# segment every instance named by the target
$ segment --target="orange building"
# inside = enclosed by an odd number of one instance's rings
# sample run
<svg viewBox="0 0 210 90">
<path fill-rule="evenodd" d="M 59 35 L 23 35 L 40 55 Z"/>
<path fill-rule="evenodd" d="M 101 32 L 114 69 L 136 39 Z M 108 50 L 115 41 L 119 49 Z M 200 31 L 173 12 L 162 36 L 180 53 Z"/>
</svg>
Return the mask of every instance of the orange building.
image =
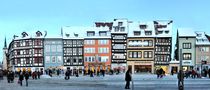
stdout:
<svg viewBox="0 0 210 90">
<path fill-rule="evenodd" d="M 95 71 L 106 70 L 108 71 L 110 69 L 111 63 L 111 45 L 110 34 L 108 30 L 107 31 L 105 30 L 101 31 L 103 30 L 97 30 L 99 31 L 95 30 L 96 31 L 92 30 L 94 31 L 87 31 L 87 35 L 84 39 L 84 66 L 86 71 L 89 70 Z"/>
</svg>

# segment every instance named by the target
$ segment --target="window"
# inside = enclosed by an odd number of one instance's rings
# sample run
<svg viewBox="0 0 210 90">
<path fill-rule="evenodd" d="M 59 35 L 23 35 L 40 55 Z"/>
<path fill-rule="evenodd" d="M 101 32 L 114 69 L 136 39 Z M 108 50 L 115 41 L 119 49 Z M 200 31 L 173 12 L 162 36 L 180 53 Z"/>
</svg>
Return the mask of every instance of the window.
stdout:
<svg viewBox="0 0 210 90">
<path fill-rule="evenodd" d="M 123 22 L 118 22 L 118 26 L 122 26 L 123 24 Z"/>
<path fill-rule="evenodd" d="M 87 36 L 95 36 L 95 32 L 93 31 L 87 31 Z"/>
<path fill-rule="evenodd" d="M 126 46 L 123 44 L 115 44 L 113 47 L 113 49 L 126 49 Z"/>
<path fill-rule="evenodd" d="M 140 29 L 146 29 L 147 27 L 147 25 L 140 25 L 140 27 L 139 25 Z"/>
<path fill-rule="evenodd" d="M 51 52 L 56 52 L 56 45 L 51 45 Z"/>
<path fill-rule="evenodd" d="M 57 57 L 53 56 L 51 58 L 52 62 L 51 60 L 52 63 L 56 63 L 56 58 Z"/>
<path fill-rule="evenodd" d="M 73 55 L 77 55 L 77 48 L 73 48 Z"/>
<path fill-rule="evenodd" d="M 46 63 L 50 63 L 50 56 L 45 56 L 46 62 Z"/>
<path fill-rule="evenodd" d="M 95 44 L 95 40 L 85 40 L 85 44 L 88 45 L 94 45 Z"/>
<path fill-rule="evenodd" d="M 183 49 L 191 49 L 191 43 L 183 43 Z"/>
<path fill-rule="evenodd" d="M 141 32 L 139 31 L 134 31 L 134 36 L 140 36 Z"/>
<path fill-rule="evenodd" d="M 50 52 L 50 45 L 45 45 L 45 52 Z"/>
<path fill-rule="evenodd" d="M 135 51 L 130 51 L 128 56 L 130 57 L 128 58 L 141 58 L 142 56 L 140 50 L 139 52 Z"/>
<path fill-rule="evenodd" d="M 62 56 L 57 56 L 57 62 L 60 63 L 62 62 Z"/>
<path fill-rule="evenodd" d="M 109 48 L 98 48 L 99 51 L 97 52 L 102 53 L 109 53 Z"/>
<path fill-rule="evenodd" d="M 95 53 L 95 48 L 87 48 L 83 49 L 86 51 L 83 52 L 88 53 Z"/>
<path fill-rule="evenodd" d="M 125 31 L 125 27 L 120 27 L 120 31 L 123 32 Z"/>
<path fill-rule="evenodd" d="M 152 58 L 153 56 L 153 55 L 152 51 L 144 51 L 144 58 Z"/>
<path fill-rule="evenodd" d="M 209 47 L 200 47 L 200 51 L 205 52 L 209 52 Z"/>
<path fill-rule="evenodd" d="M 107 32 L 105 31 L 100 31 L 99 34 L 99 36 L 107 36 Z"/>
<path fill-rule="evenodd" d="M 108 40 L 98 40 L 99 45 L 107 45 L 108 44 Z"/>
<path fill-rule="evenodd" d="M 191 60 L 192 56 L 191 57 L 191 53 L 183 53 L 183 60 Z"/>
<path fill-rule="evenodd" d="M 62 52 L 62 45 L 57 45 L 57 52 Z"/>
<path fill-rule="evenodd" d="M 30 58 L 26 58 L 26 64 L 30 64 Z"/>
<path fill-rule="evenodd" d="M 37 46 L 41 46 L 42 44 L 42 40 L 38 39 L 34 40 L 34 45 Z"/>
<path fill-rule="evenodd" d="M 152 31 L 145 31 L 145 35 L 152 35 Z"/>
<path fill-rule="evenodd" d="M 78 54 L 81 55 L 83 54 L 83 52 L 82 48 L 78 48 Z"/>
<path fill-rule="evenodd" d="M 153 41 L 151 40 L 148 41 L 148 46 L 153 46 Z"/>
</svg>

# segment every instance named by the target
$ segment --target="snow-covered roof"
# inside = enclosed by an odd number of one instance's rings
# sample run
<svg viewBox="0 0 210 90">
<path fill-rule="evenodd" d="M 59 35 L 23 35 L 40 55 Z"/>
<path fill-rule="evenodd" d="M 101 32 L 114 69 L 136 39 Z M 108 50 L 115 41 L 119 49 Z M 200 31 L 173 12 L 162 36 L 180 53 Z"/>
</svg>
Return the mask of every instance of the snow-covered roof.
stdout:
<svg viewBox="0 0 210 90">
<path fill-rule="evenodd" d="M 156 37 L 172 37 L 172 33 L 173 29 L 172 31 L 173 27 L 172 29 L 173 23 L 173 21 L 171 20 L 156 20 L 155 22 L 154 20 L 155 27 L 156 25 L 156 32 L 160 31 L 163 33 L 158 33 L 157 32 Z"/>
<path fill-rule="evenodd" d="M 111 31 L 111 33 L 128 33 L 128 27 L 129 23 L 128 19 L 124 18 L 126 19 L 122 18 L 124 19 L 114 19 L 113 23 L 113 27 Z M 121 28 L 122 26 L 124 29 L 124 31 L 122 31 L 120 30 Z M 119 27 L 119 30 L 117 30 L 114 29 L 117 27 Z"/>
<path fill-rule="evenodd" d="M 205 32 L 200 31 L 196 31 L 195 33 L 196 35 L 196 45 L 210 45 L 210 43 L 207 37 L 206 36 Z"/>
<path fill-rule="evenodd" d="M 92 28 L 93 27 L 89 27 L 75 26 L 64 26 L 66 27 L 62 27 L 63 33 L 63 39 L 84 39 L 85 33 L 87 30 L 91 30 Z"/>
<path fill-rule="evenodd" d="M 42 31 L 38 30 L 36 31 L 32 31 L 28 32 L 24 31 L 20 34 L 18 35 L 14 35 L 13 38 L 14 36 L 14 40 L 26 39 L 35 38 L 44 38 L 46 35 L 46 31 Z M 37 36 L 38 31 L 41 35 L 39 36 Z M 23 34 L 25 34 L 25 35 L 23 38 Z"/>
<path fill-rule="evenodd" d="M 193 30 L 192 28 L 178 28 L 179 37 L 196 37 L 196 35 Z"/>
<path fill-rule="evenodd" d="M 154 26 L 153 22 L 133 22 L 129 24 L 129 28 L 128 37 L 155 37 L 155 33 Z M 152 31 L 152 35 L 145 35 L 145 31 Z M 140 25 L 146 25 L 146 29 L 142 29 L 141 30 Z M 135 30 L 136 32 L 140 32 L 140 35 L 136 36 L 134 34 Z"/>
</svg>

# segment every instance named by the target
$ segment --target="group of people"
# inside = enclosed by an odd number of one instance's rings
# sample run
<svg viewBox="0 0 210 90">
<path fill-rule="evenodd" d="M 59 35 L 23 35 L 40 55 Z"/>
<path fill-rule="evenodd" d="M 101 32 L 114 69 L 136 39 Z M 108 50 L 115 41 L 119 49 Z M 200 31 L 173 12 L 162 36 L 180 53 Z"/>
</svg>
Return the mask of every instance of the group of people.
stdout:
<svg viewBox="0 0 210 90">
<path fill-rule="evenodd" d="M 191 77 L 192 78 L 201 78 L 202 76 L 205 77 L 209 76 L 210 79 L 210 69 L 206 70 L 208 69 L 203 69 L 201 72 L 201 74 L 197 71 L 193 69 L 191 70 L 186 70 L 184 74 L 185 77 L 187 78 Z"/>
<path fill-rule="evenodd" d="M 164 75 L 165 77 L 165 71 L 161 68 L 156 70 L 157 78 L 163 78 Z"/>
</svg>

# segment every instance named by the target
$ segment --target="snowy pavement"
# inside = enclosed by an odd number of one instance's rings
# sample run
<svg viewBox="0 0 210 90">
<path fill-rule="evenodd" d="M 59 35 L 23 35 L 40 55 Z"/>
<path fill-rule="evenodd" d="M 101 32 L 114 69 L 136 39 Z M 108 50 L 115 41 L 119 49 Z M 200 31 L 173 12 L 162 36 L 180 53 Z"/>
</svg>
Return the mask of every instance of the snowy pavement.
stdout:
<svg viewBox="0 0 210 90">
<path fill-rule="evenodd" d="M 5 77 L 3 81 L 0 81 L 0 90 L 124 90 L 125 83 L 124 78 L 124 74 L 119 74 L 121 75 L 107 75 L 104 77 L 99 77 L 95 76 L 95 77 L 84 76 L 80 75 L 79 77 L 72 76 L 71 75 L 70 80 L 64 80 L 64 76 L 56 76 L 50 77 L 45 75 L 40 77 L 42 78 L 41 79 L 35 80 L 30 79 L 29 82 L 29 86 L 27 87 L 25 86 L 25 82 L 24 80 L 22 88 L 18 83 L 17 85 L 17 78 L 15 79 L 15 83 L 7 83 L 6 79 Z M 135 74 L 134 76 L 133 74 L 134 88 L 136 90 L 177 90 L 177 80 L 176 75 L 172 76 L 173 75 L 167 75 L 161 79 L 156 77 L 156 75 L 150 74 Z M 210 79 L 208 78 L 193 79 L 189 78 L 191 79 L 185 79 L 185 90 L 210 90 Z"/>
</svg>

